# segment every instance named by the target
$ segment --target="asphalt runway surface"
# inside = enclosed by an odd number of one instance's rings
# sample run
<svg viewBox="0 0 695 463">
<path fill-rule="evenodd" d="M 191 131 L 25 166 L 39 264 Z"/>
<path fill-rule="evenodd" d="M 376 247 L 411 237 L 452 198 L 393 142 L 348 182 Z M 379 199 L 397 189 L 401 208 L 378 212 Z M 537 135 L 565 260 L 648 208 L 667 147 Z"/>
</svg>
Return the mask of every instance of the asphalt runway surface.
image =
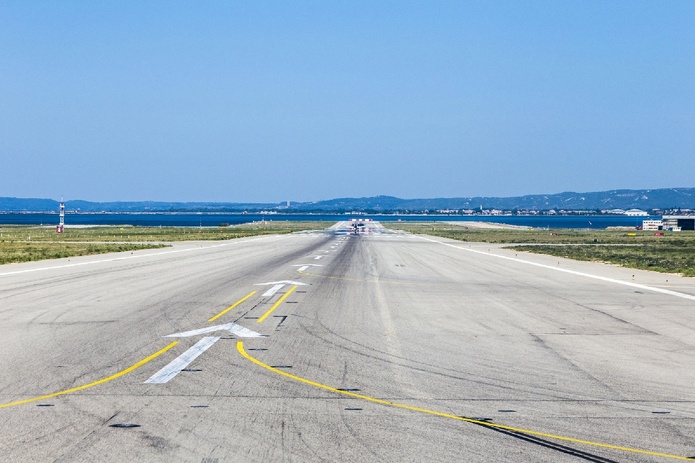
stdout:
<svg viewBox="0 0 695 463">
<path fill-rule="evenodd" d="M 220 462 L 661 462 L 695 457 L 695 279 L 503 250 L 499 246 L 390 232 L 371 222 L 360 235 L 346 234 L 346 223 L 327 231 L 216 242 L 178 243 L 171 248 L 0 266 L 0 462 L 153 461 Z"/>
</svg>

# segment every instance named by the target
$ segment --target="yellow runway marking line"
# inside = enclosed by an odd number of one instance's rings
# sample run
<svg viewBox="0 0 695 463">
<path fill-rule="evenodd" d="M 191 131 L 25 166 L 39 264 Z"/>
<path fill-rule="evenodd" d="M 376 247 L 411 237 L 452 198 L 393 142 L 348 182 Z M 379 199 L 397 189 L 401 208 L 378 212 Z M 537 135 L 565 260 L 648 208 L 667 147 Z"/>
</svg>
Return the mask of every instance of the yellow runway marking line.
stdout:
<svg viewBox="0 0 695 463">
<path fill-rule="evenodd" d="M 269 310 L 260 317 L 257 321 L 259 323 L 263 322 L 285 299 L 296 289 L 299 287 L 295 285 L 290 288 Z"/>
<path fill-rule="evenodd" d="M 159 351 L 140 361 L 128 368 L 108 377 L 83 385 L 62 391 L 31 398 L 8 403 L 0 404 L 0 408 L 5 408 L 52 398 L 63 395 L 69 394 L 89 388 L 111 381 L 127 374 L 144 365 L 164 353 L 179 343 L 175 341 Z"/>
<path fill-rule="evenodd" d="M 237 341 L 237 350 L 243 357 L 255 364 L 275 373 L 305 384 L 354 398 L 393 407 L 476 424 L 493 428 L 543 437 L 572 443 L 604 448 L 620 451 L 680 460 L 692 460 L 691 458 L 683 456 L 639 449 L 585 440 L 575 438 L 497 424 L 473 419 L 408 405 L 384 400 L 352 392 L 342 390 L 294 375 L 273 367 L 258 360 L 251 356 L 245 351 L 242 341 Z"/>
<path fill-rule="evenodd" d="M 216 320 L 227 313 L 232 310 L 255 294 L 256 294 L 256 291 L 253 291 L 229 307 L 213 317 L 208 320 L 208 322 L 212 322 Z"/>
</svg>

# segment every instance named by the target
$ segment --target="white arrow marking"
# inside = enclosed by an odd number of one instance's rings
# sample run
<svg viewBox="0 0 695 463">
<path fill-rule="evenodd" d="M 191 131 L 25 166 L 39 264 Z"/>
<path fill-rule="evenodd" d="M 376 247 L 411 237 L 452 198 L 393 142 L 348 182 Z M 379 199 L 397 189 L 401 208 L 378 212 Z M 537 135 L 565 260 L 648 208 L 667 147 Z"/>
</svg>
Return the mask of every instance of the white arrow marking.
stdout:
<svg viewBox="0 0 695 463">
<path fill-rule="evenodd" d="M 261 295 L 264 297 L 271 297 L 280 290 L 280 289 L 284 287 L 284 284 L 277 284 L 270 289 Z"/>
<path fill-rule="evenodd" d="M 322 265 L 316 264 L 300 264 L 298 265 L 291 265 L 295 267 L 300 267 L 296 270 L 299 272 L 303 272 L 309 268 L 310 267 L 322 267 Z"/>
<path fill-rule="evenodd" d="M 324 257 L 321 255 L 318 256 L 315 256 L 314 258 L 315 260 L 319 260 Z"/>
<path fill-rule="evenodd" d="M 185 352 L 156 373 L 145 382 L 147 384 L 164 384 L 173 378 L 194 360 L 221 338 L 219 337 L 205 337 L 199 341 Z"/>
<path fill-rule="evenodd" d="M 164 337 L 191 337 L 223 330 L 240 337 L 264 337 L 263 335 L 248 329 L 235 323 L 227 323 L 229 324 L 218 325 L 200 329 L 168 335 Z"/>
<path fill-rule="evenodd" d="M 290 280 L 282 280 L 284 281 L 279 281 L 262 283 L 254 284 L 257 286 L 265 286 L 269 285 L 286 284 L 302 286 L 300 285 L 306 285 L 306 283 L 303 283 Z"/>
<path fill-rule="evenodd" d="M 261 295 L 264 297 L 270 297 L 274 295 L 278 291 L 286 284 L 296 285 L 297 286 L 306 285 L 306 283 L 297 282 L 289 280 L 284 280 L 282 281 L 270 282 L 255 284 L 258 286 L 275 285 L 270 289 Z"/>
</svg>

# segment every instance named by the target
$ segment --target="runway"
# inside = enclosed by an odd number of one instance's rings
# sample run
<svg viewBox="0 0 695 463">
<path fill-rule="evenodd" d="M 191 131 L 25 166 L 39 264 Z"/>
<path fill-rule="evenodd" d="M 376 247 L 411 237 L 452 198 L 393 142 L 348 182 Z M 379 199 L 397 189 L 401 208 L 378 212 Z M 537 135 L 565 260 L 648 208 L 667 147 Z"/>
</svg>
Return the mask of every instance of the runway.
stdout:
<svg viewBox="0 0 695 463">
<path fill-rule="evenodd" d="M 354 236 L 349 223 L 341 223 L 327 231 L 216 242 L 183 242 L 166 249 L 0 266 L 0 460 L 52 462 L 110 461 L 201 462 L 417 462 L 426 461 L 643 462 L 683 460 L 695 455 L 695 283 L 693 279 L 503 250 L 499 246 L 390 232 L 377 223 L 368 223 Z"/>
</svg>

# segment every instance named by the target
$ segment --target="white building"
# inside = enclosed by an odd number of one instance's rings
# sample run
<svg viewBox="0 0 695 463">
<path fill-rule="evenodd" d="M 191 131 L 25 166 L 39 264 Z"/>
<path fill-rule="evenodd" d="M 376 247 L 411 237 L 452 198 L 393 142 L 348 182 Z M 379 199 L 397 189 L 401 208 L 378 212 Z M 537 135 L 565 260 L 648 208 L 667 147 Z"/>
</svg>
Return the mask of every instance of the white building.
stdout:
<svg viewBox="0 0 695 463">
<path fill-rule="evenodd" d="M 661 220 L 643 220 L 642 230 L 649 230 L 654 231 L 663 230 L 663 221 Z"/>
<path fill-rule="evenodd" d="M 630 216 L 646 216 L 650 215 L 646 212 L 638 209 L 630 209 L 626 211 L 625 210 L 625 215 Z"/>
<path fill-rule="evenodd" d="M 695 216 L 663 216 L 663 228 L 667 230 L 675 231 L 688 230 L 695 230 Z"/>
</svg>

